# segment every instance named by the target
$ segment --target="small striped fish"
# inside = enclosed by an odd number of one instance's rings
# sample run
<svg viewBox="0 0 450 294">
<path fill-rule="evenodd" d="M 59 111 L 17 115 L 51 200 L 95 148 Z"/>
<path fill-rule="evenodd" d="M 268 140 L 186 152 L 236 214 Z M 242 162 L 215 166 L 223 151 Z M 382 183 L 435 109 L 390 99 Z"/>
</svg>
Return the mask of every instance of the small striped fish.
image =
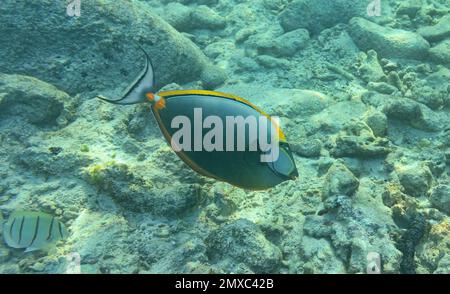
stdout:
<svg viewBox="0 0 450 294">
<path fill-rule="evenodd" d="M 26 248 L 25 252 L 43 249 L 50 245 L 66 238 L 68 234 L 64 225 L 54 217 L 46 213 L 25 211 L 21 211 L 19 212 L 14 212 L 9 216 L 8 221 L 4 224 L 3 231 L 4 239 L 8 246 L 15 248 Z"/>
</svg>

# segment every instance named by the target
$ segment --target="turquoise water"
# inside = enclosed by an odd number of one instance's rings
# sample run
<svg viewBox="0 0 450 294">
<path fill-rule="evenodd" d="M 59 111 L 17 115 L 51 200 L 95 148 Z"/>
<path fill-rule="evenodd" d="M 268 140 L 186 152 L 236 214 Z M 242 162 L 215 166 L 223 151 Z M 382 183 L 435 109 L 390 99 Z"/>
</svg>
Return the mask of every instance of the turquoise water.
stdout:
<svg viewBox="0 0 450 294">
<path fill-rule="evenodd" d="M 0 273 L 441 273 L 450 273 L 450 190 L 449 186 L 450 140 L 450 1 L 446 0 L 313 0 L 184 0 L 180 1 L 152 0 L 114 1 L 110 0 L 46 1 L 4 0 L 0 6 L 0 181 Z M 221 177 L 212 177 L 173 152 L 153 114 L 159 96 L 170 106 L 168 90 L 208 90 L 218 109 L 225 109 L 222 98 L 241 107 L 254 107 L 278 119 L 286 145 L 281 162 L 270 165 L 252 161 L 255 156 L 231 157 L 216 161 L 200 158 L 204 168 L 221 173 Z M 136 80 L 145 89 L 137 95 L 144 103 L 117 106 L 97 99 L 98 95 L 118 100 L 145 68 L 145 56 L 141 48 L 150 56 L 154 76 Z M 23 227 L 13 224 L 13 212 L 32 211 L 47 214 L 24 214 L 29 218 Z M 25 253 L 31 246 L 19 237 L 21 232 L 30 238 L 50 246 Z M 262 191 L 235 187 L 235 183 L 272 183 Z M 53 217 L 67 229 L 67 238 L 51 227 Z M 226 111 L 241 114 L 233 105 Z M 156 93 L 150 101 L 143 94 Z M 45 241 L 45 232 L 53 237 Z"/>
</svg>

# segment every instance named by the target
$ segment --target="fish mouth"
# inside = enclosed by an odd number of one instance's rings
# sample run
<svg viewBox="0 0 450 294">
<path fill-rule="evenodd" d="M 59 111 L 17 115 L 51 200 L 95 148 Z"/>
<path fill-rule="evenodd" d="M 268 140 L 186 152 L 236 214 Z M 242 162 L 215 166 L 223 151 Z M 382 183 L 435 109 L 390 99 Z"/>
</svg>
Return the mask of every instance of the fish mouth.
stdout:
<svg viewBox="0 0 450 294">
<path fill-rule="evenodd" d="M 299 175 L 297 170 L 296 170 L 288 177 L 292 180 L 294 180 L 298 179 Z"/>
</svg>

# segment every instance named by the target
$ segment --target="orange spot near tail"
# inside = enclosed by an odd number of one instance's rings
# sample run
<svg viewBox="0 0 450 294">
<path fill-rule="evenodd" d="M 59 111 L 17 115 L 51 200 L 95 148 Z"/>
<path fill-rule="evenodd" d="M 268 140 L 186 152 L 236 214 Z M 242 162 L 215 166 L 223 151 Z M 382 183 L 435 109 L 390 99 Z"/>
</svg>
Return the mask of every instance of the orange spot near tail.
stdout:
<svg viewBox="0 0 450 294">
<path fill-rule="evenodd" d="M 154 94 L 149 92 L 150 93 L 146 93 L 146 96 L 149 101 L 153 102 L 154 100 L 154 96 L 155 98 Z"/>
<path fill-rule="evenodd" d="M 155 94 L 148 92 L 150 93 L 146 93 L 146 96 L 149 101 L 152 102 L 154 108 L 158 110 L 159 110 L 164 108 L 166 104 L 164 98 L 159 96 L 159 100 L 155 103 Z"/>
<path fill-rule="evenodd" d="M 165 108 L 166 102 L 165 104 L 165 99 L 163 97 L 159 97 L 161 98 L 155 103 L 154 107 L 158 110 Z"/>
</svg>

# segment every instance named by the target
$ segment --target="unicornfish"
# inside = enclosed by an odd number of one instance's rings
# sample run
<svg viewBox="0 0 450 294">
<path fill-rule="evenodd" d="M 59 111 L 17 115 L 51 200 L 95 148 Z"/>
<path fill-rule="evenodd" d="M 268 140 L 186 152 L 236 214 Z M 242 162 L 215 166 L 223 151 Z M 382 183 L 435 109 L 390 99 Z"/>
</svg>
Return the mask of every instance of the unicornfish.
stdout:
<svg viewBox="0 0 450 294">
<path fill-rule="evenodd" d="M 45 249 L 56 243 L 60 240 L 64 240 L 68 235 L 68 233 L 63 223 L 62 223 L 54 217 L 48 214 L 40 212 L 24 211 L 18 211 L 11 214 L 3 227 L 3 233 L 4 239 L 7 245 L 13 248 L 26 248 L 25 252 Z"/>
<path fill-rule="evenodd" d="M 150 103 L 152 112 L 164 137 L 179 157 L 192 169 L 202 175 L 221 181 L 226 182 L 238 187 L 251 190 L 263 190 L 273 187 L 282 182 L 296 178 L 298 174 L 289 144 L 277 121 L 264 112 L 255 105 L 244 99 L 235 95 L 215 91 L 197 90 L 184 90 L 162 91 L 154 94 L 151 89 L 155 83 L 155 77 L 151 60 L 146 52 L 141 48 L 145 55 L 145 64 L 143 69 L 136 79 L 126 90 L 120 99 L 112 100 L 99 95 L 98 98 L 114 104 L 127 105 L 138 103 Z M 202 138 L 213 146 L 202 145 Z M 273 149 L 264 148 L 272 144 Z M 189 135 L 183 136 L 180 133 Z"/>
</svg>

